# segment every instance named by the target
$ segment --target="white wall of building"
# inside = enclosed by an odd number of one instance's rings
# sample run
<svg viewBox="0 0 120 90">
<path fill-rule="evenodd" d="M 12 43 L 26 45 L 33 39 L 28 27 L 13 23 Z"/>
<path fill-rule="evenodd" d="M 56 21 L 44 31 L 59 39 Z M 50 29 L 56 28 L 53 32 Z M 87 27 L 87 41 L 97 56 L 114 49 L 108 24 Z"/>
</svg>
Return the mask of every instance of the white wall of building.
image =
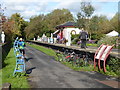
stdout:
<svg viewBox="0 0 120 90">
<path fill-rule="evenodd" d="M 74 33 L 75 31 L 75 34 L 79 34 L 82 30 L 81 30 L 77 28 L 64 28 L 63 33 L 63 37 L 67 39 L 69 41 L 65 44 L 68 46 L 72 45 L 71 44 L 71 33 Z"/>
<path fill-rule="evenodd" d="M 63 32 L 63 36 L 66 37 L 67 37 L 67 33 L 70 32 L 70 33 L 74 33 L 75 30 L 76 34 L 78 34 L 83 30 L 81 30 L 78 28 L 64 28 Z"/>
</svg>

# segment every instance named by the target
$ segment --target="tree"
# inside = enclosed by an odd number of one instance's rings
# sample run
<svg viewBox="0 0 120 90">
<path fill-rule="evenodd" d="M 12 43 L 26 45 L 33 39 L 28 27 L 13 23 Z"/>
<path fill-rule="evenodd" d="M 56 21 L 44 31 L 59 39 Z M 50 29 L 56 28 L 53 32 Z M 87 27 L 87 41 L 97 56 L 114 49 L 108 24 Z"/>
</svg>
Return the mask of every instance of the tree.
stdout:
<svg viewBox="0 0 120 90">
<path fill-rule="evenodd" d="M 111 29 L 116 31 L 120 33 L 119 27 L 120 27 L 119 23 L 120 25 L 120 20 L 118 19 L 119 15 L 117 12 L 112 19 L 110 21 L 111 27 L 112 25 Z"/>
<path fill-rule="evenodd" d="M 20 17 L 22 16 L 18 13 L 16 13 L 12 15 L 10 19 L 12 21 L 14 21 L 14 26 L 13 30 L 14 28 L 16 32 L 17 32 L 19 33 L 15 33 L 18 35 L 24 37 L 25 33 L 24 35 L 24 29 L 27 25 L 28 24 L 24 21 L 23 17 Z"/>
<path fill-rule="evenodd" d="M 86 29 L 85 28 L 85 19 L 83 15 L 79 12 L 77 15 L 77 19 L 78 17 L 77 22 L 77 27 L 82 28 Z"/>
<path fill-rule="evenodd" d="M 80 11 L 79 13 L 78 11 L 77 18 L 77 26 L 79 26 L 79 28 L 83 28 L 85 30 L 89 30 L 89 20 L 91 16 L 94 12 L 95 9 L 94 8 L 91 4 L 90 2 L 81 2 Z"/>
<path fill-rule="evenodd" d="M 6 21 L 3 26 L 3 29 L 6 35 L 6 41 L 12 41 L 12 39 L 14 35 L 15 31 L 13 30 L 14 24 L 14 22 L 13 21 L 9 21 L 9 19 L 7 23 Z"/>
<path fill-rule="evenodd" d="M 93 16 L 90 21 L 90 25 L 89 23 L 90 27 L 89 25 L 89 31 L 92 33 L 90 34 L 97 33 L 98 32 L 100 27 L 99 26 L 99 17 L 97 16 Z"/>
<path fill-rule="evenodd" d="M 103 35 L 104 34 L 108 33 L 111 29 L 110 21 L 108 20 L 106 16 L 100 15 L 102 16 L 93 16 L 90 20 L 89 33 L 90 31 L 91 35 L 94 35 L 90 37 L 93 39 L 95 39 L 99 40 Z"/>
<path fill-rule="evenodd" d="M 105 34 L 111 31 L 112 30 L 111 27 L 110 22 L 106 16 L 101 15 L 99 18 L 99 24 L 98 22 L 99 26 L 99 33 L 104 34 Z"/>
<path fill-rule="evenodd" d="M 60 24 L 64 23 L 68 21 L 73 21 L 73 17 L 69 10 L 67 9 L 56 9 L 54 10 L 50 13 L 46 15 L 42 15 L 36 16 L 30 19 L 30 21 L 27 27 L 25 28 L 26 36 L 27 39 L 31 39 L 38 36 L 38 35 L 41 36 L 42 36 L 43 32 L 44 33 L 49 36 L 50 36 L 50 34 L 54 32 L 56 30 L 55 27 Z"/>
<path fill-rule="evenodd" d="M 84 17 L 85 15 L 85 18 L 89 18 L 94 12 L 95 9 L 94 8 L 91 4 L 90 2 L 81 2 L 81 10 L 83 14 Z"/>
<path fill-rule="evenodd" d="M 23 36 L 23 38 L 25 34 L 24 33 L 24 29 L 26 26 L 27 25 L 24 20 L 21 16 L 20 14 L 16 13 L 14 14 L 10 17 L 11 18 L 7 20 L 9 21 L 4 24 L 4 28 L 5 34 L 7 34 L 9 40 L 13 40 L 16 36 Z"/>
<path fill-rule="evenodd" d="M 45 16 L 44 15 L 41 15 L 37 16 L 30 18 L 30 21 L 28 25 L 25 29 L 26 37 L 27 39 L 31 39 L 38 36 L 39 34 L 41 36 L 46 27 L 45 22 L 44 24 L 44 20 Z"/>
<path fill-rule="evenodd" d="M 47 26 L 49 27 L 49 31 L 50 29 L 53 33 L 55 31 L 55 27 L 60 24 L 62 24 L 68 21 L 74 21 L 73 18 L 73 17 L 69 10 L 67 9 L 56 9 L 51 12 L 52 13 L 47 14 L 45 20 L 46 18 Z"/>
</svg>

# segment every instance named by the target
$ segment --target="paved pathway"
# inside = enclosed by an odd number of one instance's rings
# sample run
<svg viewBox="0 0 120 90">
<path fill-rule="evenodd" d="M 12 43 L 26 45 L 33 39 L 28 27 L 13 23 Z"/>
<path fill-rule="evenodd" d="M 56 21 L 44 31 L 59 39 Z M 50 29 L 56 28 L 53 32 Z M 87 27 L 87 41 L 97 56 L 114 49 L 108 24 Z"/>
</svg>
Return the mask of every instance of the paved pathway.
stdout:
<svg viewBox="0 0 120 90">
<path fill-rule="evenodd" d="M 111 88 L 111 85 L 106 85 L 102 82 L 100 81 L 108 80 L 109 77 L 107 77 L 95 72 L 79 72 L 72 70 L 59 62 L 55 61 L 53 57 L 48 56 L 45 54 L 33 48 L 27 46 L 26 53 L 26 54 L 28 58 L 26 62 L 26 68 L 27 72 L 29 75 L 30 76 L 28 80 L 31 86 L 31 88 Z M 118 87 L 117 83 L 116 85 L 112 86 L 113 87 Z"/>
</svg>

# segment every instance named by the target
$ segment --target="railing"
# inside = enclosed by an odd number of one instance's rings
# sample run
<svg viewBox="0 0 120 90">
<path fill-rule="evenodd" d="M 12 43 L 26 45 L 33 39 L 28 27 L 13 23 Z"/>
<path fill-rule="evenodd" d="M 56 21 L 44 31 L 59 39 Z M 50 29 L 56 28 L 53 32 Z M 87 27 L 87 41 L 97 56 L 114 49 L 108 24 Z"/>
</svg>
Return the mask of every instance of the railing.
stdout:
<svg viewBox="0 0 120 90">
<path fill-rule="evenodd" d="M 23 54 L 21 53 L 20 52 L 18 45 L 18 38 L 16 38 L 16 40 L 14 42 L 13 49 L 14 47 L 14 52 L 16 59 L 16 66 L 14 71 L 13 76 L 18 72 L 23 73 L 25 70 L 25 62 Z"/>
</svg>

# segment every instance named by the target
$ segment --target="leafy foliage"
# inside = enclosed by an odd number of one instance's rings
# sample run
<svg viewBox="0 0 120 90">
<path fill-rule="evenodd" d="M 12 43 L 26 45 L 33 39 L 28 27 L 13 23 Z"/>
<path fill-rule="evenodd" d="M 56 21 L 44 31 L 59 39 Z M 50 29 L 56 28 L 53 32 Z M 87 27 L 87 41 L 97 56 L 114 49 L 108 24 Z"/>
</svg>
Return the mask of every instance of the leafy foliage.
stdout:
<svg viewBox="0 0 120 90">
<path fill-rule="evenodd" d="M 104 34 L 94 33 L 91 34 L 91 39 L 94 40 L 98 41 L 99 40 L 104 36 L 106 36 Z"/>
<path fill-rule="evenodd" d="M 92 16 L 90 15 L 92 15 L 94 11 L 94 7 L 92 6 L 90 2 L 81 2 L 80 12 L 77 14 L 77 19 L 78 17 L 77 22 L 77 26 L 80 28 L 84 28 L 84 30 L 87 30 L 89 26 L 89 19 L 88 18 Z"/>
<path fill-rule="evenodd" d="M 100 16 L 99 19 L 99 24 L 98 22 L 99 28 L 98 32 L 101 33 L 107 33 L 113 30 L 111 28 L 110 22 L 107 18 L 106 16 Z"/>
<path fill-rule="evenodd" d="M 116 37 L 111 37 L 106 36 L 102 37 L 98 42 L 97 45 L 100 46 L 102 44 L 107 44 L 105 45 L 109 44 L 107 45 L 112 45 L 116 43 Z"/>
<path fill-rule="evenodd" d="M 40 16 L 33 17 L 31 18 L 29 23 L 27 27 L 25 28 L 26 38 L 28 39 L 29 38 L 30 39 L 36 36 L 37 38 L 37 35 L 41 34 L 42 36 L 42 30 L 45 31 L 43 30 L 47 27 L 42 26 L 45 25 L 46 26 L 43 21 L 44 19 L 44 15 L 38 15 Z M 47 29 L 46 28 L 46 30 L 47 30 Z"/>
<path fill-rule="evenodd" d="M 72 44 L 77 44 L 77 43 L 79 40 L 79 34 L 75 35 L 71 35 Z"/>
<path fill-rule="evenodd" d="M 25 32 L 24 34 L 24 29 L 27 25 L 27 24 L 21 16 L 20 14 L 16 13 L 12 15 L 8 21 L 4 23 L 3 29 L 5 33 L 7 36 L 7 41 L 11 41 L 12 40 L 17 36 L 23 36 L 24 38 Z"/>
<path fill-rule="evenodd" d="M 68 21 L 73 21 L 73 17 L 69 10 L 65 9 L 56 9 L 54 10 L 50 13 L 46 15 L 42 15 L 36 16 L 30 19 L 29 25 L 25 28 L 26 36 L 27 39 L 33 39 L 31 38 L 36 37 L 39 36 L 37 35 L 42 36 L 44 32 L 47 36 L 51 36 L 49 35 L 54 32 L 56 30 L 55 27 L 60 24 L 64 23 Z"/>
<path fill-rule="evenodd" d="M 84 16 L 86 17 L 90 17 L 93 13 L 94 12 L 94 8 L 91 4 L 90 2 L 81 2 L 81 11 L 82 11 Z"/>
<path fill-rule="evenodd" d="M 51 12 L 45 15 L 41 14 L 37 16 L 31 17 L 29 22 L 24 21 L 23 17 L 18 13 L 13 14 L 8 21 L 4 23 L 3 28 L 3 29 L 5 32 L 7 41 L 9 41 L 13 39 L 17 36 L 22 36 L 24 38 L 29 39 L 33 39 L 35 37 L 37 38 L 38 35 L 41 36 L 43 35 L 43 33 L 47 35 L 48 36 L 56 30 L 56 26 L 64 23 L 70 21 L 74 21 L 74 18 L 70 11 L 67 9 L 56 9 Z M 96 16 L 98 15 L 92 16 L 93 12 L 94 14 L 95 9 L 91 4 L 90 2 L 81 2 L 80 10 L 77 15 L 76 22 L 77 22 L 76 26 L 80 28 L 82 28 L 88 31 L 89 35 L 90 35 L 90 39 L 92 39 L 99 40 L 102 36 L 102 35 L 107 33 L 113 30 L 118 31 L 120 34 L 120 29 L 119 31 L 120 26 L 118 25 L 120 22 L 120 20 L 118 18 L 119 14 L 117 12 L 114 16 L 110 21 L 106 16 L 100 15 L 102 16 Z"/>
<path fill-rule="evenodd" d="M 119 31 L 120 25 L 119 26 L 120 22 L 120 19 L 118 19 L 119 15 L 117 12 L 111 20 L 110 19 L 111 24 L 112 28 L 111 26 L 112 30 L 115 30 L 120 33 L 120 29 Z"/>
<path fill-rule="evenodd" d="M 99 31 L 100 30 L 99 21 L 100 18 L 98 16 L 94 16 L 90 19 L 89 28 L 89 32 L 92 34 L 93 34 Z M 92 39 L 92 35 L 91 36 Z"/>
<path fill-rule="evenodd" d="M 110 61 L 108 63 L 107 70 L 111 72 L 114 72 L 118 75 L 120 75 L 120 66 L 119 68 L 120 63 L 120 59 L 114 58 L 110 58 Z"/>
<path fill-rule="evenodd" d="M 106 33 L 109 33 L 110 31 L 112 31 L 112 30 L 116 30 L 116 31 L 120 32 L 118 28 L 119 28 L 119 26 L 118 23 L 120 23 L 120 21 L 119 21 L 118 16 L 120 15 L 117 12 L 115 15 L 111 20 L 108 20 L 108 18 L 105 16 L 102 15 L 100 16 L 95 15 L 95 16 L 92 16 L 93 13 L 94 13 L 95 10 L 94 7 L 90 4 L 90 2 L 82 2 L 80 7 L 80 12 L 78 12 L 78 14 L 77 14 L 77 25 L 79 28 L 83 28 L 84 30 L 87 30 L 90 36 L 90 39 L 96 39 L 99 40 L 101 36 L 102 37 L 102 35 L 99 35 L 99 34 L 106 34 Z M 96 34 L 99 35 L 98 37 L 94 35 L 94 36 L 91 35 Z M 96 33 L 99 33 L 99 34 Z M 91 16 L 92 16 L 92 17 Z M 91 18 L 90 17 L 91 17 Z"/>
</svg>

